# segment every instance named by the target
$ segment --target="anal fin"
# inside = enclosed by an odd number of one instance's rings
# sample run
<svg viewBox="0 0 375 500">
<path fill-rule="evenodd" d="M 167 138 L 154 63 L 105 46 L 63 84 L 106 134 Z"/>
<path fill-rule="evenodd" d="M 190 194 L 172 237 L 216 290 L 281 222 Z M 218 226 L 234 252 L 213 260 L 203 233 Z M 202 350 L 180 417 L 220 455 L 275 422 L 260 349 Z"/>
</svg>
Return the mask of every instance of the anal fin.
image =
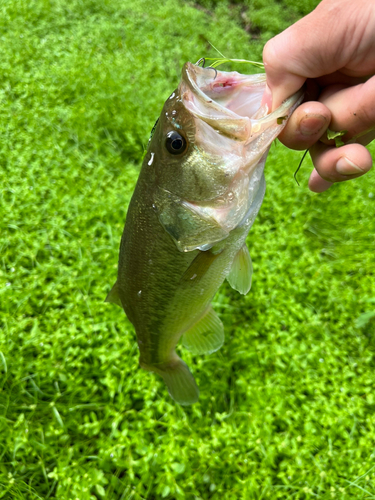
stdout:
<svg viewBox="0 0 375 500">
<path fill-rule="evenodd" d="M 212 306 L 209 306 L 202 318 L 182 335 L 182 345 L 194 354 L 210 354 L 218 350 L 223 345 L 224 339 L 224 327 L 216 312 L 213 310 Z"/>
<path fill-rule="evenodd" d="M 242 294 L 247 294 L 251 288 L 253 268 L 251 258 L 246 243 L 238 252 L 235 257 L 229 274 L 227 277 L 230 286 Z"/>
<path fill-rule="evenodd" d="M 109 302 L 117 305 L 121 307 L 122 309 L 122 304 L 119 295 L 118 291 L 118 287 L 117 280 L 108 294 L 105 300 L 105 302 Z"/>
</svg>

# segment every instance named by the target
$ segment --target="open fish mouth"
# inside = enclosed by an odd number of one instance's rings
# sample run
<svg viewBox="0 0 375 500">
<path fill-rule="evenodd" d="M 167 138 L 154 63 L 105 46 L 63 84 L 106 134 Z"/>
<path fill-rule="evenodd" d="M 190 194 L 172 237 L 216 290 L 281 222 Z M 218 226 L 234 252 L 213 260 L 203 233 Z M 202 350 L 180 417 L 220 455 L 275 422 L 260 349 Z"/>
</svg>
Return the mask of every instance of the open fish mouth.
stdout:
<svg viewBox="0 0 375 500">
<path fill-rule="evenodd" d="M 260 133 L 269 123 L 287 119 L 290 111 L 301 97 L 302 91 L 296 94 L 284 102 L 282 106 L 272 113 L 268 114 L 269 110 L 267 105 L 261 105 L 262 98 L 266 87 L 266 74 L 246 75 L 235 72 L 223 72 L 209 67 L 203 68 L 189 62 L 184 65 L 182 72 L 182 78 L 179 89 L 185 107 L 197 118 L 202 120 L 216 129 L 219 133 L 241 141 L 246 141 L 252 138 L 255 133 Z"/>
</svg>

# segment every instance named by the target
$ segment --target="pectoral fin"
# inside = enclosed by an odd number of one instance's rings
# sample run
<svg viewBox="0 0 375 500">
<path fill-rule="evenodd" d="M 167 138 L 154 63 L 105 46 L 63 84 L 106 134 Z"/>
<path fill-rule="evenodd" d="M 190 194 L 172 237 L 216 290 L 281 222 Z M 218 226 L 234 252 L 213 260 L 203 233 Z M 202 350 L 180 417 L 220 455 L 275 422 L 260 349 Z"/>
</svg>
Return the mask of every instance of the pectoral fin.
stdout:
<svg viewBox="0 0 375 500">
<path fill-rule="evenodd" d="M 199 207 L 182 200 L 168 192 L 160 190 L 155 196 L 155 204 L 160 222 L 173 239 L 178 249 L 185 252 L 197 249 L 202 249 L 206 250 L 227 237 L 229 233 L 216 220 L 204 214 L 200 211 Z"/>
<path fill-rule="evenodd" d="M 121 307 L 122 309 L 122 305 L 118 292 L 118 287 L 117 280 L 108 294 L 105 300 L 105 302 L 107 302 L 115 304 Z"/>
<path fill-rule="evenodd" d="M 215 311 L 209 306 L 202 318 L 186 332 L 182 335 L 182 345 L 187 349 L 195 354 L 210 354 L 218 350 L 223 345 L 224 339 L 224 328 L 222 323 Z"/>
<path fill-rule="evenodd" d="M 251 258 L 247 246 L 243 244 L 243 246 L 238 252 L 235 257 L 229 274 L 227 277 L 230 286 L 242 294 L 247 294 L 251 288 L 253 268 Z"/>
</svg>

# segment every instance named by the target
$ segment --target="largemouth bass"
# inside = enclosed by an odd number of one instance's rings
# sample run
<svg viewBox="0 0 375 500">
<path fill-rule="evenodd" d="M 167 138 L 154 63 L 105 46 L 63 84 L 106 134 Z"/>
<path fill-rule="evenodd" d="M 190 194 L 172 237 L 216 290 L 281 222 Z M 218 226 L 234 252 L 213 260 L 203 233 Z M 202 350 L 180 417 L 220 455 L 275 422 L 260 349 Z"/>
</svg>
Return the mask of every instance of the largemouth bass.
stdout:
<svg viewBox="0 0 375 500">
<path fill-rule="evenodd" d="M 223 72 L 186 63 L 183 68 L 179 86 L 166 101 L 149 144 L 135 190 L 130 203 L 120 247 L 118 278 L 106 300 L 120 305 L 135 328 L 140 354 L 140 367 L 161 375 L 172 398 L 184 406 L 198 401 L 199 389 L 187 365 L 174 351 L 181 337 L 183 346 L 197 355 L 211 353 L 220 348 L 224 340 L 223 324 L 210 304 L 220 286 L 226 278 L 232 287 L 245 295 L 251 287 L 252 264 L 245 240 L 259 210 L 265 193 L 264 166 L 270 145 L 282 130 L 289 116 L 301 99 L 301 92 L 286 100 L 279 109 L 270 114 L 266 105 L 260 106 L 265 87 L 265 75 L 243 75 L 236 72 Z"/>
</svg>

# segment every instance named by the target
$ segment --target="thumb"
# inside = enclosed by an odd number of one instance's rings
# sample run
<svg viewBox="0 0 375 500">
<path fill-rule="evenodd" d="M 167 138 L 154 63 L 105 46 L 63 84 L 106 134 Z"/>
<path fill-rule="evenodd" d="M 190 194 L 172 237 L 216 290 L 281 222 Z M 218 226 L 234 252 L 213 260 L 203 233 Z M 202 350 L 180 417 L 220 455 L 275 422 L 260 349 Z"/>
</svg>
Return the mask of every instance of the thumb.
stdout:
<svg viewBox="0 0 375 500">
<path fill-rule="evenodd" d="M 357 26 L 364 25 L 368 20 L 360 4 L 367 4 L 362 0 L 355 2 L 348 0 L 323 0 L 314 11 L 269 41 L 264 47 L 263 56 L 267 78 L 267 83 L 272 93 L 273 109 L 277 107 L 288 97 L 295 93 L 303 84 L 307 78 L 315 78 L 330 74 L 346 66 L 361 43 L 361 30 Z"/>
<path fill-rule="evenodd" d="M 272 105 L 272 112 L 281 105 L 284 100 L 291 96 L 302 87 L 307 77 L 299 74 L 304 72 L 301 67 L 293 68 L 286 56 L 289 48 L 297 52 L 295 57 L 298 57 L 298 49 L 293 47 L 293 43 L 290 39 L 288 30 L 293 31 L 295 30 L 290 28 L 289 29 L 267 42 L 263 51 L 263 59 L 267 80 L 267 86 L 264 99 L 268 105 Z"/>
</svg>

